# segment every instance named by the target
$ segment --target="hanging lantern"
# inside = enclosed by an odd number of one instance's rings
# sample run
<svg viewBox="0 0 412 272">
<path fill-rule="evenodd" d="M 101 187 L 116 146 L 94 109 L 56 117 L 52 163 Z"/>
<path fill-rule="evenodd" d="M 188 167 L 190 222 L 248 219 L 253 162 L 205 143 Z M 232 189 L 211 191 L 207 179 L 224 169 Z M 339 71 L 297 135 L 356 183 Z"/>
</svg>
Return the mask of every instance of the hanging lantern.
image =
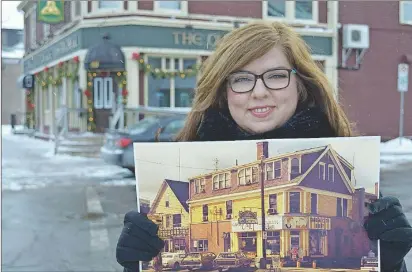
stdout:
<svg viewBox="0 0 412 272">
<path fill-rule="evenodd" d="M 58 65 L 60 67 L 64 66 L 63 65 L 63 62 L 59 62 Z"/>
<path fill-rule="evenodd" d="M 140 58 L 140 54 L 136 52 L 132 54 L 132 58 L 135 60 L 139 59 Z"/>
<path fill-rule="evenodd" d="M 125 89 L 123 90 L 122 91 L 122 96 L 125 97 L 128 95 L 128 91 Z"/>
<path fill-rule="evenodd" d="M 46 72 L 48 72 L 49 68 L 47 67 L 45 67 L 44 70 Z"/>
<path fill-rule="evenodd" d="M 76 55 L 73 59 L 74 62 L 78 63 L 79 61 L 79 57 L 77 56 Z"/>
</svg>

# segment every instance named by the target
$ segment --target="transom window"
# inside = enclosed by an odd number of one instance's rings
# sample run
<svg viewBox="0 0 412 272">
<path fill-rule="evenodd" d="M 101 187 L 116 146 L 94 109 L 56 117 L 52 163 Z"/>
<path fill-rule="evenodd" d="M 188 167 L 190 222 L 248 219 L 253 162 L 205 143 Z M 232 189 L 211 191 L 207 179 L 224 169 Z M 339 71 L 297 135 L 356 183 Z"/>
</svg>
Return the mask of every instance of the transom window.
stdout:
<svg viewBox="0 0 412 272">
<path fill-rule="evenodd" d="M 154 10 L 160 12 L 165 12 L 175 14 L 187 14 L 188 9 L 188 5 L 187 1 L 154 1 Z"/>
<path fill-rule="evenodd" d="M 254 183 L 258 182 L 258 167 L 256 166 L 252 166 L 254 167 L 249 167 L 242 169 L 238 172 L 238 180 L 240 185 L 245 185 Z"/>
<path fill-rule="evenodd" d="M 213 190 L 228 188 L 230 187 L 230 174 L 229 172 L 227 173 L 223 173 L 213 176 Z"/>
</svg>

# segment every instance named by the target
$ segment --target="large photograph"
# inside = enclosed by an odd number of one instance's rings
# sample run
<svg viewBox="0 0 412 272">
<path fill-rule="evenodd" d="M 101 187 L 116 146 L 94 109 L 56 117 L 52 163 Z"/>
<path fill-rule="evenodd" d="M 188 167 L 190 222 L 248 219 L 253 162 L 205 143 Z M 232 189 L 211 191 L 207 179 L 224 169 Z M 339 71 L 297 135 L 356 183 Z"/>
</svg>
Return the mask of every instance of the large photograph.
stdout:
<svg viewBox="0 0 412 272">
<path fill-rule="evenodd" d="M 378 271 L 379 258 L 378 245 L 370 241 L 362 226 L 364 218 L 368 214 L 366 204 L 379 198 L 379 137 L 355 137 L 345 138 L 309 139 L 182 143 L 134 143 L 138 199 L 145 199 L 150 202 L 148 217 L 159 225 L 159 235 L 165 242 L 164 251 L 150 262 L 141 263 L 144 271 L 177 270 L 185 271 L 198 269 L 214 271 L 228 270 L 237 271 L 253 271 L 260 269 L 284 268 L 319 269 L 341 269 L 357 271 L 363 270 Z"/>
</svg>

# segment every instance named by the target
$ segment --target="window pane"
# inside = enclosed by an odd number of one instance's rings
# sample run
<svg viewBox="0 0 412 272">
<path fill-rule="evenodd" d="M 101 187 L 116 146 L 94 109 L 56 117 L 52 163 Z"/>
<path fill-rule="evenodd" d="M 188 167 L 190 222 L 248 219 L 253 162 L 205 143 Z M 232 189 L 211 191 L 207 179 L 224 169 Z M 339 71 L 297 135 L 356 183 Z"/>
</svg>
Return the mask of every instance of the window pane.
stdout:
<svg viewBox="0 0 412 272">
<path fill-rule="evenodd" d="M 269 0 L 268 3 L 268 16 L 279 17 L 285 17 L 285 1 L 279 0 Z"/>
<path fill-rule="evenodd" d="M 148 75 L 148 87 L 149 97 L 148 106 L 157 107 L 170 107 L 170 79 L 164 78 L 158 78 L 151 76 L 153 75 Z M 161 69 L 161 58 L 149 58 L 147 63 L 151 65 L 151 68 L 156 68 Z"/>
<path fill-rule="evenodd" d="M 196 83 L 196 76 L 192 76 L 194 77 L 186 77 L 183 79 L 179 77 L 176 77 L 175 82 L 175 106 L 178 107 L 191 107 L 194 95 L 194 90 Z M 193 68 L 196 64 L 196 59 L 186 59 L 184 60 L 183 61 L 183 69 L 188 69 Z"/>
<path fill-rule="evenodd" d="M 121 8 L 123 3 L 123 1 L 112 1 L 100 0 L 99 3 L 99 8 L 106 9 L 112 9 Z"/>
<path fill-rule="evenodd" d="M 403 20 L 407 22 L 412 22 L 412 3 L 407 2 L 403 2 Z"/>
<path fill-rule="evenodd" d="M 181 9 L 181 5 L 180 1 L 158 1 L 159 5 L 160 8 L 164 9 L 179 10 Z"/>
<path fill-rule="evenodd" d="M 304 19 L 308 20 L 309 19 L 313 19 L 313 8 L 312 1 L 296 1 L 295 4 L 295 18 L 298 19 Z"/>
</svg>

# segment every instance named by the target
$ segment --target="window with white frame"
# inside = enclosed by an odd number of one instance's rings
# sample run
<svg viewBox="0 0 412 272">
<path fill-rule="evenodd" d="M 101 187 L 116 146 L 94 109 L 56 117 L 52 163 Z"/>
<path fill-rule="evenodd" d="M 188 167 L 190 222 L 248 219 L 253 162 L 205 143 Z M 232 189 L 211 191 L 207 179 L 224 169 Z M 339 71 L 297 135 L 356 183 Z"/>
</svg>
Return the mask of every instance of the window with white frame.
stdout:
<svg viewBox="0 0 412 272">
<path fill-rule="evenodd" d="M 213 176 L 213 190 L 228 188 L 230 187 L 230 173 L 228 172 L 226 173 L 221 173 Z"/>
<path fill-rule="evenodd" d="M 123 1 L 115 1 L 99 0 L 98 3 L 98 8 L 101 9 L 121 9 L 123 5 Z"/>
<path fill-rule="evenodd" d="M 36 47 L 36 38 L 37 40 L 36 33 L 37 26 L 36 17 L 36 8 L 34 8 L 29 16 L 30 16 L 30 44 L 32 47 Z"/>
<path fill-rule="evenodd" d="M 155 11 L 173 13 L 178 13 L 180 14 L 187 13 L 187 1 L 155 1 L 154 7 L 155 9 Z"/>
<path fill-rule="evenodd" d="M 400 1 L 400 15 L 399 13 L 400 19 L 400 23 L 403 24 L 407 24 L 412 25 L 412 2 L 410 1 Z"/>
<path fill-rule="evenodd" d="M 113 79 L 110 77 L 100 78 L 102 77 L 98 77 L 94 78 L 94 107 L 97 109 L 111 109 L 113 105 Z"/>
<path fill-rule="evenodd" d="M 195 194 L 202 193 L 205 189 L 205 180 L 203 179 L 195 179 L 194 183 L 195 185 Z"/>
<path fill-rule="evenodd" d="M 270 162 L 266 164 L 266 179 L 268 180 L 280 178 L 282 175 L 282 162 L 281 160 L 277 160 L 277 161 Z"/>
<path fill-rule="evenodd" d="M 50 24 L 44 23 L 43 24 L 43 38 L 46 39 L 47 39 L 50 34 L 50 30 L 51 28 Z"/>
<path fill-rule="evenodd" d="M 98 109 L 102 109 L 104 106 L 104 89 L 103 78 L 97 77 L 93 79 L 95 80 L 94 81 L 93 83 L 94 88 L 93 92 L 94 96 L 94 108 Z"/>
<path fill-rule="evenodd" d="M 326 178 L 326 170 L 325 163 L 321 162 L 319 162 L 319 179 L 325 180 Z"/>
<path fill-rule="evenodd" d="M 170 77 L 162 76 L 158 77 L 148 74 L 148 106 L 157 107 L 191 107 L 192 102 L 194 95 L 194 90 L 197 80 L 196 76 L 186 77 L 182 78 L 178 76 L 176 77 Z M 148 63 L 152 69 L 168 72 L 177 72 L 193 68 L 197 65 L 197 58 L 180 58 L 158 57 L 148 57 Z"/>
<path fill-rule="evenodd" d="M 334 182 L 335 174 L 335 169 L 334 165 L 328 165 L 328 180 Z"/>
<path fill-rule="evenodd" d="M 104 108 L 109 109 L 111 109 L 113 105 L 113 99 L 114 101 L 113 92 L 113 79 L 110 77 L 106 77 L 103 79 L 104 87 Z"/>
<path fill-rule="evenodd" d="M 254 167 L 249 167 L 241 169 L 238 173 L 238 179 L 239 185 L 245 185 L 255 183 L 259 182 L 258 181 L 258 167 L 256 166 L 252 166 Z"/>
<path fill-rule="evenodd" d="M 266 18 L 285 19 L 289 21 L 318 21 L 318 1 L 304 0 L 290 1 L 276 0 L 263 1 L 263 10 Z"/>
</svg>

